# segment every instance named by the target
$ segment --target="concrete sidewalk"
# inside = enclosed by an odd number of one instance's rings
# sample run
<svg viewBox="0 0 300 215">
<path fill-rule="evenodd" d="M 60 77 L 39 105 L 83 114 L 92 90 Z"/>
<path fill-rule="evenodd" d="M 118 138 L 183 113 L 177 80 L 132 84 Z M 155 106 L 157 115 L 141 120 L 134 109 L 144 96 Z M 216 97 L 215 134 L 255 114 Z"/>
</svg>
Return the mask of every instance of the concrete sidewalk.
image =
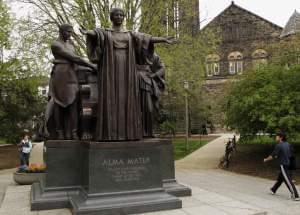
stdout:
<svg viewBox="0 0 300 215">
<path fill-rule="evenodd" d="M 286 186 L 280 187 L 278 194 L 274 195 L 269 194 L 269 188 L 273 183 L 273 181 L 247 176 L 234 174 L 220 170 L 201 170 L 197 171 L 191 170 L 178 170 L 177 175 L 177 180 L 191 187 L 193 191 L 193 196 L 181 198 L 183 202 L 183 209 L 156 212 L 144 213 L 146 215 L 252 215 L 256 214 L 287 215 L 296 215 L 300 214 L 300 203 L 290 200 Z M 65 209 L 46 211 L 38 211 L 30 212 L 29 200 L 30 186 L 8 186 L 6 194 L 2 206 L 0 209 L 0 215 L 56 215 L 71 215 L 70 209 Z"/>
<path fill-rule="evenodd" d="M 223 155 L 225 150 L 225 145 L 229 137 L 232 138 L 233 134 L 225 134 L 223 135 L 180 161 L 176 162 L 176 177 L 178 181 L 192 188 L 192 197 L 187 197 L 181 198 L 183 202 L 183 209 L 146 213 L 144 215 L 255 215 L 263 214 L 280 215 L 295 215 L 300 214 L 300 202 L 295 202 L 289 199 L 289 193 L 284 184 L 280 189 L 277 195 L 269 195 L 269 188 L 273 185 L 274 181 L 243 175 L 234 174 L 229 172 L 216 169 L 220 159 Z M 30 186 L 17 186 L 10 182 L 5 195 L 0 211 L 0 215 L 58 215 L 71 215 L 70 209 L 65 209 L 46 211 L 39 211 L 31 212 L 29 202 Z M 1 184 L 7 184 L 9 180 L 8 176 L 10 172 L 2 173 L 0 170 L 0 193 L 1 191 Z"/>
<path fill-rule="evenodd" d="M 257 207 L 227 196 L 201 188 L 196 183 L 191 186 L 193 192 L 193 196 L 181 198 L 183 202 L 183 209 L 165 211 L 145 213 L 143 214 L 147 215 L 235 215 L 239 214 L 243 215 L 266 214 L 261 208 Z M 37 211 L 31 212 L 29 202 L 30 186 L 8 186 L 6 194 L 2 206 L 0 209 L 0 215 L 43 215 L 70 215 L 71 211 L 68 209 L 53 210 L 45 211 Z M 196 176 L 192 176 L 194 181 L 201 181 L 201 178 L 193 178 Z M 186 180 L 186 172 L 180 172 L 180 175 L 185 175 L 184 177 Z M 185 182 L 185 179 L 180 181 Z"/>
<path fill-rule="evenodd" d="M 1 170 L 0 173 L 0 206 L 1 208 L 1 204 L 3 200 L 6 190 L 7 186 L 10 186 L 16 184 L 13 181 L 13 175 L 11 174 L 17 170 L 15 169 L 9 169 L 5 170 Z"/>
<path fill-rule="evenodd" d="M 194 152 L 182 159 L 178 161 L 176 161 L 176 169 L 198 169 L 196 170 L 203 169 L 217 169 L 221 157 L 224 155 L 225 151 L 225 146 L 230 137 L 232 139 L 234 134 L 230 133 L 228 134 L 221 134 L 221 136 L 202 147 L 198 150 Z"/>
</svg>

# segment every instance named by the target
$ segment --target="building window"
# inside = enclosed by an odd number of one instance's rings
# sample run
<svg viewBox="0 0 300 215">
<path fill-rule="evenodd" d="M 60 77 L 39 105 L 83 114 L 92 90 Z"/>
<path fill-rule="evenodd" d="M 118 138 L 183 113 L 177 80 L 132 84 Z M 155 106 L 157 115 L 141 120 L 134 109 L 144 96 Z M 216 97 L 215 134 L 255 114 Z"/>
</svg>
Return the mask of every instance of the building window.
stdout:
<svg viewBox="0 0 300 215">
<path fill-rule="evenodd" d="M 267 63 L 268 54 L 265 50 L 261 49 L 259 49 L 255 50 L 252 54 L 252 60 L 253 66 L 258 67 L 256 66 L 262 65 Z"/>
<path fill-rule="evenodd" d="M 243 54 L 237 51 L 235 52 L 233 52 L 228 55 L 229 67 L 229 74 L 231 75 L 238 74 L 242 74 L 243 70 Z"/>
<path fill-rule="evenodd" d="M 215 54 L 211 54 L 213 55 L 208 55 L 206 59 L 206 75 L 209 77 L 214 76 L 218 76 L 220 73 L 220 59 L 219 55 Z"/>
</svg>

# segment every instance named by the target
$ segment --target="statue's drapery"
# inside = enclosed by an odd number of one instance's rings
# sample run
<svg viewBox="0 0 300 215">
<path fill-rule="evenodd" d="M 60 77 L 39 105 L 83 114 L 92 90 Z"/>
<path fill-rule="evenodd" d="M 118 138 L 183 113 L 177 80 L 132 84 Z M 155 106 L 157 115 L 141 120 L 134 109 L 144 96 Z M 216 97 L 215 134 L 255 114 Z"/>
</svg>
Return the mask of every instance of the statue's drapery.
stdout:
<svg viewBox="0 0 300 215">
<path fill-rule="evenodd" d="M 143 56 L 147 56 L 147 52 L 151 39 L 151 35 L 127 31 L 120 32 L 109 29 L 95 29 L 96 36 L 87 35 L 87 46 L 89 59 L 93 62 L 98 64 L 98 96 L 97 121 L 95 139 L 99 141 L 106 140 L 133 140 L 142 139 L 143 134 L 142 127 L 142 117 L 139 94 L 139 83 L 138 74 L 136 66 L 139 61 L 143 61 Z"/>
</svg>

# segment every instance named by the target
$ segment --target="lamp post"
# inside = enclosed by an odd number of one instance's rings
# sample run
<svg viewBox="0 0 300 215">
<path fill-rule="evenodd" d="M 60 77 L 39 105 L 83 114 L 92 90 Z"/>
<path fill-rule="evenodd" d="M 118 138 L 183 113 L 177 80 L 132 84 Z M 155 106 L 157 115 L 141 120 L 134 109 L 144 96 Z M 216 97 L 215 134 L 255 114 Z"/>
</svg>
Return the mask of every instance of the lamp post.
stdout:
<svg viewBox="0 0 300 215">
<path fill-rule="evenodd" d="M 184 81 L 185 97 L 185 113 L 186 133 L 185 140 L 186 148 L 186 152 L 190 151 L 189 150 L 189 145 L 188 141 L 189 133 L 189 118 L 188 101 L 188 95 L 189 83 L 188 81 Z"/>
</svg>

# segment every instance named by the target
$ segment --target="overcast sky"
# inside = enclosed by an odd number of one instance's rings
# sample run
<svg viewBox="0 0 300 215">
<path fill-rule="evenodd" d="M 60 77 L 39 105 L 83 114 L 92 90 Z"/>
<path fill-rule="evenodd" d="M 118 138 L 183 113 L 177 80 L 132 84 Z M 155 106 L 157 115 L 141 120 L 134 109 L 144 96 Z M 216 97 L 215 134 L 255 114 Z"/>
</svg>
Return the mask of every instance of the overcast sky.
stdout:
<svg viewBox="0 0 300 215">
<path fill-rule="evenodd" d="M 283 0 L 285 1 L 279 0 L 235 0 L 234 2 L 238 5 L 266 19 L 282 27 L 284 27 L 290 17 L 296 9 L 300 13 L 300 0 Z M 203 27 L 216 16 L 220 13 L 231 4 L 231 0 L 200 0 L 200 18 L 203 22 L 201 24 L 201 28 Z"/>
<path fill-rule="evenodd" d="M 296 9 L 300 13 L 300 0 L 240 0 L 233 1 L 238 5 L 266 19 L 282 27 L 284 27 L 290 17 Z M 231 4 L 232 0 L 200 0 L 200 12 L 201 28 L 203 27 L 216 16 L 220 13 Z M 17 17 L 26 14 L 26 7 L 20 10 L 20 3 L 12 4 L 13 11 Z M 10 3 L 14 2 L 14 0 L 4 0 Z"/>
</svg>

